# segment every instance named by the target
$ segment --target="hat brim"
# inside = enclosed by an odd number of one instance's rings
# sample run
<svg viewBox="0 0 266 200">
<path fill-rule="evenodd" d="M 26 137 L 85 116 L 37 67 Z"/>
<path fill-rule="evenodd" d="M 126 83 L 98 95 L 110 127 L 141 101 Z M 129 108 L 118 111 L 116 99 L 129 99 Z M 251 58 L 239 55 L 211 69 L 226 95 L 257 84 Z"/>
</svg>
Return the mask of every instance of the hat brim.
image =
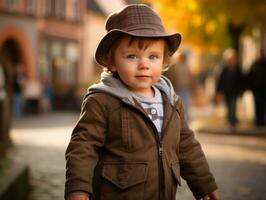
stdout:
<svg viewBox="0 0 266 200">
<path fill-rule="evenodd" d="M 116 40 L 122 36 L 126 35 L 138 37 L 159 38 L 165 38 L 168 45 L 169 50 L 169 54 L 172 55 L 174 54 L 180 45 L 181 41 L 181 35 L 178 33 L 170 34 L 166 34 L 162 35 L 161 33 L 157 35 L 155 31 L 151 37 L 151 33 L 150 30 L 148 31 L 143 30 L 141 33 L 138 29 L 136 32 L 132 31 L 130 33 L 119 30 L 114 29 L 106 34 L 102 39 L 99 44 L 96 50 L 95 57 L 96 62 L 100 65 L 106 67 L 107 67 L 108 64 L 107 59 L 107 55 L 109 51 L 111 46 L 113 45 Z"/>
</svg>

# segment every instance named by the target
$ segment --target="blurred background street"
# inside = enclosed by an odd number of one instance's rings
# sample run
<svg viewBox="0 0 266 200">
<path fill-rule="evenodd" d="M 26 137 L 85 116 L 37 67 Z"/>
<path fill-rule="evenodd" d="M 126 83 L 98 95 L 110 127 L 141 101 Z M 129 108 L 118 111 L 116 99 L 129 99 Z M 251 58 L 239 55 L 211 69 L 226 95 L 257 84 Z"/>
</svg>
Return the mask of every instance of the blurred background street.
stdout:
<svg viewBox="0 0 266 200">
<path fill-rule="evenodd" d="M 102 68 L 94 59 L 95 50 L 104 33 L 104 27 L 107 16 L 128 4 L 141 3 L 149 5 L 159 13 L 167 32 L 179 32 L 182 36 L 182 43 L 176 54 L 170 60 L 168 72 L 163 73 L 171 80 L 176 92 L 183 101 L 186 118 L 202 145 L 219 186 L 221 199 L 226 200 L 256 200 L 265 199 L 266 159 L 266 63 L 265 55 L 266 43 L 266 0 L 218 0 L 214 1 L 206 0 L 60 0 L 0 0 L 0 200 L 52 200 L 63 199 L 65 177 L 65 166 L 64 153 L 80 111 L 80 105 L 84 94 L 90 85 L 99 81 Z M 178 191 L 177 199 L 193 200 L 193 197 L 184 182 Z"/>
<path fill-rule="evenodd" d="M 72 129 L 78 118 L 78 114 L 71 112 L 59 112 L 38 116 L 31 116 L 15 121 L 12 126 L 11 133 L 11 137 L 15 147 L 11 150 L 12 158 L 19 162 L 27 163 L 30 166 L 31 188 L 30 200 L 52 200 L 63 199 L 64 184 L 65 176 L 65 164 L 64 153 L 70 138 Z M 266 135 L 260 137 L 256 136 L 235 135 L 235 133 L 227 134 L 196 133 L 196 136 L 201 143 L 218 184 L 221 199 L 228 200 L 261 200 L 265 199 L 266 193 L 265 187 L 266 173 Z M 182 187 L 178 189 L 177 199 L 193 200 L 194 199 L 184 181 Z"/>
</svg>

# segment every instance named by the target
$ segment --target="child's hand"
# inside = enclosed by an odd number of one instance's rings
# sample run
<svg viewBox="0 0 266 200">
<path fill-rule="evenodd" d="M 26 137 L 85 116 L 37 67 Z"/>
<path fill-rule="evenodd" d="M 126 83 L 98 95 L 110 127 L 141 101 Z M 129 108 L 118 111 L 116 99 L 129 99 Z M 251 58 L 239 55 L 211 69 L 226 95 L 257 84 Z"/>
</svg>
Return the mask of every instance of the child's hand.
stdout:
<svg viewBox="0 0 266 200">
<path fill-rule="evenodd" d="M 219 200 L 218 193 L 219 192 L 215 191 L 211 193 L 205 196 L 204 196 L 202 200 Z"/>
<path fill-rule="evenodd" d="M 85 194 L 80 194 L 78 195 L 71 195 L 66 198 L 66 200 L 90 200 L 89 196 Z"/>
</svg>

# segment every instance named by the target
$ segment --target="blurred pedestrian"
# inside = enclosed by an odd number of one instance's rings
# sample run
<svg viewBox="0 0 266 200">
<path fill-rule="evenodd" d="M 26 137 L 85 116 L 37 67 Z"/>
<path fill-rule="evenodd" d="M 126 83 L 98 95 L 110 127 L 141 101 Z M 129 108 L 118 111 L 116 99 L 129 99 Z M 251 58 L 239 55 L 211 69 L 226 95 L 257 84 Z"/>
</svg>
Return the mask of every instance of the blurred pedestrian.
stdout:
<svg viewBox="0 0 266 200">
<path fill-rule="evenodd" d="M 175 200 L 177 186 L 181 184 L 180 175 L 186 180 L 196 199 L 218 200 L 217 187 L 214 179 L 210 171 L 205 157 L 200 145 L 184 119 L 184 109 L 180 100 L 176 95 L 169 80 L 161 74 L 168 59 L 177 49 L 181 41 L 180 33 L 166 34 L 159 17 L 150 7 L 140 4 L 128 6 L 109 17 L 106 23 L 107 32 L 97 47 L 95 57 L 97 62 L 104 67 L 101 82 L 90 87 L 84 99 L 80 118 L 72 133 L 72 137 L 66 152 L 66 180 L 65 195 L 67 200 L 86 200 L 90 199 L 119 200 L 129 199 L 156 200 L 160 199 L 167 200 Z"/>
<path fill-rule="evenodd" d="M 240 95 L 243 90 L 243 76 L 239 66 L 237 56 L 237 52 L 233 49 L 226 49 L 223 55 L 223 64 L 221 73 L 218 78 L 216 93 L 216 98 L 217 102 L 224 100 L 226 105 L 227 111 L 227 119 L 229 123 L 230 127 L 235 127 L 238 122 L 238 120 L 236 114 L 236 107 L 237 99 Z"/>
<path fill-rule="evenodd" d="M 175 91 L 180 97 L 184 105 L 185 117 L 186 120 L 190 120 L 189 119 L 190 97 L 193 77 L 190 68 L 188 64 L 188 53 L 184 51 L 183 50 L 180 54 L 170 66 L 169 68 L 164 74 L 171 82 L 173 86 Z"/>
<path fill-rule="evenodd" d="M 47 111 L 51 111 L 53 109 L 54 105 L 54 93 L 51 81 L 47 76 L 43 81 L 43 96 L 41 101 L 42 103 L 41 102 L 42 111 L 47 112 Z"/>
<path fill-rule="evenodd" d="M 18 118 L 22 115 L 23 110 L 24 106 L 23 92 L 26 78 L 25 79 L 24 66 L 20 63 L 16 65 L 14 70 L 13 87 L 12 107 L 12 109 L 13 117 Z"/>
<path fill-rule="evenodd" d="M 248 74 L 248 82 L 254 97 L 255 117 L 255 124 L 258 126 L 264 126 L 265 124 L 266 101 L 266 64 L 265 53 L 264 49 L 260 49 L 257 55 L 257 57 L 255 61 L 251 66 L 250 70 Z"/>
<path fill-rule="evenodd" d="M 41 110 L 41 102 L 42 92 L 43 90 L 40 81 L 36 79 L 30 79 L 25 82 L 25 87 L 23 92 L 25 103 L 24 110 L 25 114 L 38 114 Z"/>
</svg>

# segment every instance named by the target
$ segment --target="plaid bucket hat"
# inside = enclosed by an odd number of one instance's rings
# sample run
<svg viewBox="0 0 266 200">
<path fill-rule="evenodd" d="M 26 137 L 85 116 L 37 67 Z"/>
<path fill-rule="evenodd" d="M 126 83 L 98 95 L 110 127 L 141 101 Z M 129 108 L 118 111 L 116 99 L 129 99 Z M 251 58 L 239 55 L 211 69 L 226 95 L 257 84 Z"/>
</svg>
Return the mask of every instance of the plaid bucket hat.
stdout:
<svg viewBox="0 0 266 200">
<path fill-rule="evenodd" d="M 107 55 L 112 45 L 116 40 L 122 36 L 126 35 L 139 37 L 160 38 L 165 38 L 168 45 L 170 55 L 174 54 L 178 48 L 181 42 L 181 36 L 179 33 L 169 34 L 166 33 L 160 18 L 151 8 L 146 5 L 142 4 L 134 4 L 132 5 L 128 5 L 118 12 L 111 14 L 107 19 L 105 26 L 106 33 L 98 45 L 95 55 L 96 62 L 102 66 L 107 66 Z"/>
</svg>

